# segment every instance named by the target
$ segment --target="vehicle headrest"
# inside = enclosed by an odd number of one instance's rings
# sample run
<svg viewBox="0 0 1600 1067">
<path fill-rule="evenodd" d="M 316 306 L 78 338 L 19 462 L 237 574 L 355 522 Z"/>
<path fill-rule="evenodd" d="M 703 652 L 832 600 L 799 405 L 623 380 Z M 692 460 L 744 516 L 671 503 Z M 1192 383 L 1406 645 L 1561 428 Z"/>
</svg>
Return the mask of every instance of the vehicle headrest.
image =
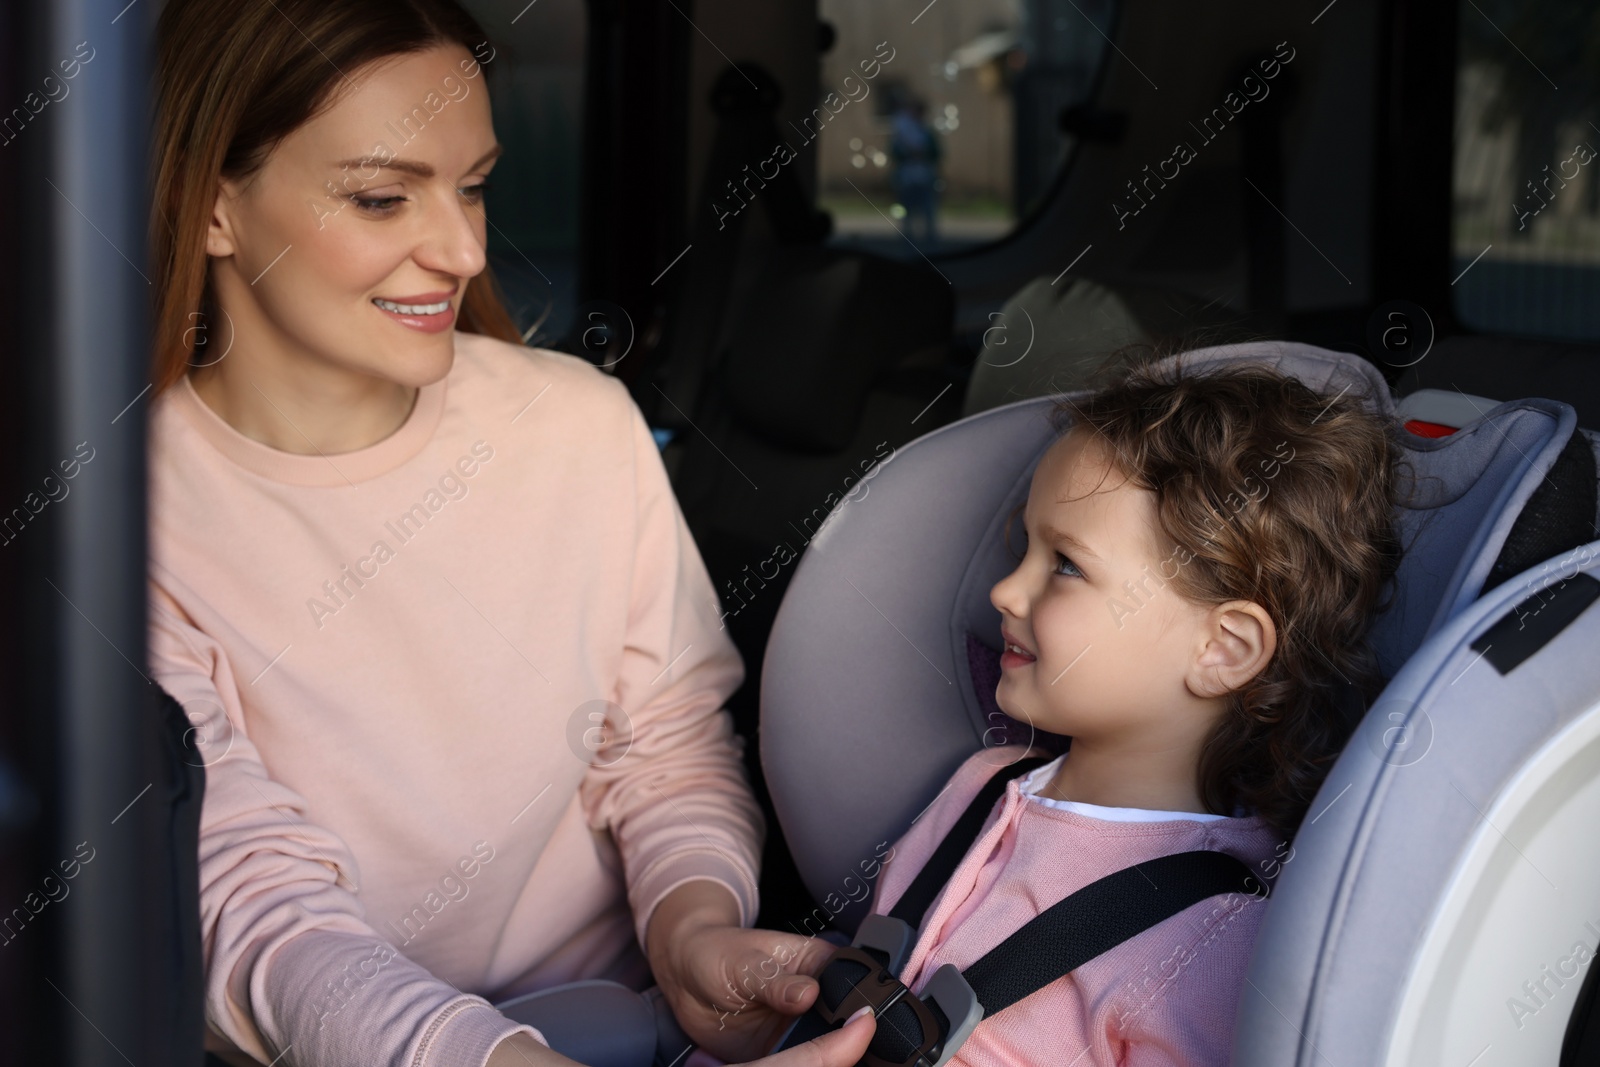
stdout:
<svg viewBox="0 0 1600 1067">
<path fill-rule="evenodd" d="M 905 357 L 950 343 L 955 301 L 949 284 L 933 271 L 864 253 L 812 246 L 779 247 L 769 251 L 736 323 L 730 341 L 726 392 L 732 413 L 744 429 L 774 444 L 811 453 L 831 453 L 846 448 L 855 436 L 871 385 Z"/>
</svg>

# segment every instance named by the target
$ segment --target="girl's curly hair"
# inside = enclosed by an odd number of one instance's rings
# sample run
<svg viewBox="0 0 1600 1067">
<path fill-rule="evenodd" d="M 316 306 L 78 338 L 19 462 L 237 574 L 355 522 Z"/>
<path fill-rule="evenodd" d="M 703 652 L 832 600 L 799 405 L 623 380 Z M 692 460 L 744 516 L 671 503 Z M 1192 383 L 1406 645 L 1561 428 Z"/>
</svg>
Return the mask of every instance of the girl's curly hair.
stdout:
<svg viewBox="0 0 1600 1067">
<path fill-rule="evenodd" d="M 1065 433 L 1080 428 L 1102 438 L 1120 474 L 1155 494 L 1160 526 L 1170 541 L 1193 555 L 1172 575 L 1159 575 L 1193 603 L 1212 605 L 1243 598 L 1263 606 L 1275 623 L 1278 644 L 1266 668 L 1238 691 L 1204 743 L 1197 769 L 1199 793 L 1210 812 L 1227 815 L 1242 805 L 1291 838 L 1328 771 L 1384 681 L 1366 636 L 1373 617 L 1390 605 L 1402 546 L 1393 517 L 1405 464 L 1397 421 L 1376 414 L 1356 391 L 1326 396 L 1264 363 L 1237 363 L 1193 371 L 1181 360 L 1131 359 L 1123 352 L 1114 382 L 1084 399 L 1062 398 L 1054 412 Z"/>
</svg>

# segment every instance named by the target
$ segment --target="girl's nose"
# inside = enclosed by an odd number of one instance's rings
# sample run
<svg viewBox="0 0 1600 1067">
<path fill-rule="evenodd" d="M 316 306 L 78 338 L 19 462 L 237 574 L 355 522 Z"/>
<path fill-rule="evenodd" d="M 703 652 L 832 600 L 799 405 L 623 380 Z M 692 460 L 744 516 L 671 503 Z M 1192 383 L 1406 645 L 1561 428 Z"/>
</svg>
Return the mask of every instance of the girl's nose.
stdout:
<svg viewBox="0 0 1600 1067">
<path fill-rule="evenodd" d="M 1027 617 L 1027 604 L 1021 577 L 1021 565 L 992 587 L 990 595 L 991 604 L 998 610 L 1016 618 Z"/>
</svg>

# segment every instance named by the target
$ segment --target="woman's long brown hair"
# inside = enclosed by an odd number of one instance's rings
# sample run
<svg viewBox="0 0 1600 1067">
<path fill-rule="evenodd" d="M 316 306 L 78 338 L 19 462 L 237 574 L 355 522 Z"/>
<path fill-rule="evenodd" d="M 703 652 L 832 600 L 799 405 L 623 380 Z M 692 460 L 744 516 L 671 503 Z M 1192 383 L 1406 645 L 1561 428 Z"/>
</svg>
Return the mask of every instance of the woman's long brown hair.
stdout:
<svg viewBox="0 0 1600 1067">
<path fill-rule="evenodd" d="M 492 46 L 476 20 L 453 0 L 235 0 L 219 7 L 214 0 L 169 0 L 159 18 L 155 134 L 151 162 L 152 207 L 149 242 L 153 286 L 152 380 L 157 394 L 183 378 L 215 309 L 204 242 L 222 178 L 244 182 L 260 170 L 279 141 L 332 104 L 352 73 L 375 60 L 457 42 L 481 59 L 493 60 Z M 522 339 L 488 267 L 466 284 L 457 328 L 520 344 Z"/>
</svg>

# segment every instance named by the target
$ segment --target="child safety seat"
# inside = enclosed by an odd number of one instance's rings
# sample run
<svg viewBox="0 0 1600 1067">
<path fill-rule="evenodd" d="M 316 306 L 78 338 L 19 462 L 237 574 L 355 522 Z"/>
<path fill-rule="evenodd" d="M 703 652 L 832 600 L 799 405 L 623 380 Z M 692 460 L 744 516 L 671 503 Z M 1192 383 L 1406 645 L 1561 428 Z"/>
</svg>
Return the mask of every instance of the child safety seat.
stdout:
<svg viewBox="0 0 1600 1067">
<path fill-rule="evenodd" d="M 1498 1062 L 1558 1064 L 1562 1045 L 1584 1047 L 1588 1014 L 1571 1010 L 1600 996 L 1580 967 L 1600 951 L 1600 867 L 1586 833 L 1600 816 L 1600 635 L 1595 447 L 1565 403 L 1531 398 L 1501 404 L 1446 437 L 1406 437 L 1409 503 L 1396 514 L 1405 550 L 1392 606 L 1374 622 L 1372 639 L 1388 683 L 1324 784 L 1273 887 L 1237 1018 L 1235 1063 L 1252 1067 L 1326 1063 L 1468 1063 L 1490 1045 L 1516 1049 Z M 777 615 L 763 666 L 761 756 L 776 813 L 805 884 L 819 904 L 814 925 L 856 934 L 860 977 L 886 967 L 906 933 L 866 923 L 873 857 L 902 834 L 964 760 L 985 744 L 1038 740 L 993 704 L 1000 636 L 988 590 L 1014 566 L 1002 541 L 1006 516 L 1025 500 L 1034 467 L 1057 435 L 1048 396 L 982 412 L 916 440 L 883 465 L 866 494 L 842 504 L 808 546 Z M 1327 394 L 1356 391 L 1380 413 L 1399 418 L 1382 374 L 1362 357 L 1287 342 L 1199 349 L 1181 357 L 1193 368 L 1239 361 L 1263 361 Z M 941 1008 L 931 1014 L 945 1038 L 976 1022 Z M 909 1060 L 875 1039 L 873 1054 L 883 1063 Z M 938 1008 L 937 974 L 916 999 Z M 845 1001 L 825 988 L 821 1017 Z M 840 1021 L 809 1019 L 799 1037 Z M 947 877 L 971 840 L 955 843 Z M 1025 955 L 1010 956 L 1006 967 L 1032 967 Z"/>
</svg>

